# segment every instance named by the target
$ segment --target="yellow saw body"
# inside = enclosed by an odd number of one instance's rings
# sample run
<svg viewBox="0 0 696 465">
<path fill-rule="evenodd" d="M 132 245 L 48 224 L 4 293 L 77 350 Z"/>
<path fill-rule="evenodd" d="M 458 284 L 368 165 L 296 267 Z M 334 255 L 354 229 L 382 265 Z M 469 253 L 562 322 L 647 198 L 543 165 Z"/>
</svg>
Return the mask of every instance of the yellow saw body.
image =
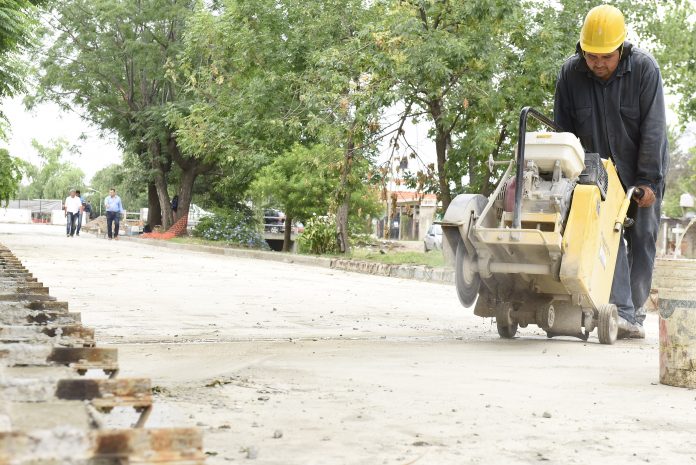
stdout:
<svg viewBox="0 0 696 465">
<path fill-rule="evenodd" d="M 632 190 L 625 192 L 611 160 L 602 160 L 598 154 L 586 154 L 574 134 L 559 132 L 525 132 L 528 113 L 550 126 L 554 123 L 527 107 L 521 119 L 517 159 L 510 162 L 495 191 L 487 198 L 478 194 L 459 195 L 452 201 L 443 218 L 443 251 L 447 260 L 455 269 L 455 283 L 460 301 L 466 306 L 474 305 L 474 314 L 484 317 L 495 317 L 500 337 L 513 338 L 519 326 L 538 325 L 550 336 L 573 336 L 586 340 L 596 327 L 600 343 L 612 344 L 616 339 L 618 324 L 617 308 L 609 302 L 617 255 Z M 518 171 L 512 174 L 514 164 Z"/>
</svg>

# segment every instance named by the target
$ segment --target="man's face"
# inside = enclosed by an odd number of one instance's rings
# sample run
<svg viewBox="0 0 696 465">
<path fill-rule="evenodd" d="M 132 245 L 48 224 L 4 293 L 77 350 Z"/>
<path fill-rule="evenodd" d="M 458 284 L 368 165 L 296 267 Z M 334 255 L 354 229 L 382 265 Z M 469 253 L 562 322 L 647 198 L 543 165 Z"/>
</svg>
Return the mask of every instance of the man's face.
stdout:
<svg viewBox="0 0 696 465">
<path fill-rule="evenodd" d="M 111 197 L 114 197 L 115 195 L 115 189 L 114 191 L 113 189 L 109 191 Z"/>
<path fill-rule="evenodd" d="M 593 54 L 595 53 L 584 52 L 584 56 L 588 67 L 597 77 L 605 81 L 609 79 L 616 69 L 620 60 L 620 50 L 616 50 L 608 54 Z"/>
<path fill-rule="evenodd" d="M 76 194 L 75 192 L 70 192 L 70 197 L 73 197 L 74 198 Z"/>
</svg>

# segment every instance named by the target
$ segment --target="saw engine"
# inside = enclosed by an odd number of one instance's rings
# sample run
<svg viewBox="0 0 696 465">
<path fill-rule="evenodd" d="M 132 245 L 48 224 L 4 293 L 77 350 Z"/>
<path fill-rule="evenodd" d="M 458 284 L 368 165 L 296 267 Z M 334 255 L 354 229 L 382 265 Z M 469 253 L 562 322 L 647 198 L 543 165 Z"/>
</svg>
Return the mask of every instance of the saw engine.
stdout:
<svg viewBox="0 0 696 465">
<path fill-rule="evenodd" d="M 562 219 L 566 218 L 570 206 L 573 190 L 577 181 L 569 178 L 562 173 L 559 162 L 554 168 L 553 173 L 540 173 L 539 167 L 534 160 L 528 160 L 523 177 L 524 181 L 522 189 L 522 213 L 558 213 Z M 516 182 L 515 178 L 511 178 L 505 185 L 495 202 L 496 212 L 496 217 L 499 222 L 502 220 L 504 212 L 512 213 L 514 209 Z"/>
<path fill-rule="evenodd" d="M 561 132 L 551 120 L 527 106 L 520 115 L 520 131 L 515 161 L 490 163 L 509 165 L 494 193 L 488 198 L 478 194 L 459 195 L 452 201 L 443 218 L 443 249 L 446 259 L 454 268 L 457 293 L 462 304 L 469 307 L 475 304 L 474 313 L 479 316 L 495 317 L 500 337 L 514 337 L 519 327 L 535 324 L 544 330 L 548 336 L 574 336 L 586 340 L 596 327 L 601 343 L 614 343 L 618 327 L 617 308 L 608 302 L 621 233 L 632 190 L 625 193 L 611 161 L 601 159 L 598 154 L 585 153 L 579 141 L 573 134 Z M 527 117 L 531 115 L 555 131 L 526 133 Z"/>
</svg>

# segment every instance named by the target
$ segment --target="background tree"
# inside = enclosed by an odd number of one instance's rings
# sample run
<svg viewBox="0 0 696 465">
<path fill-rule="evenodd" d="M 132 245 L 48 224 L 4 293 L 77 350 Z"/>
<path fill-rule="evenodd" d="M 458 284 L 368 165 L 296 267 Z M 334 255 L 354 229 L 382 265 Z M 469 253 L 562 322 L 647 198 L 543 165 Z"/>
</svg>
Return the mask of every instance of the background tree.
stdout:
<svg viewBox="0 0 696 465">
<path fill-rule="evenodd" d="M 519 111 L 525 106 L 534 106 L 550 115 L 556 76 L 564 59 L 573 54 L 583 19 L 595 2 L 568 0 L 549 4 L 527 1 L 513 2 L 484 0 L 468 2 L 433 1 L 387 1 L 389 8 L 379 31 L 382 57 L 386 70 L 396 78 L 399 98 L 410 111 L 405 117 L 431 124 L 430 138 L 434 141 L 437 160 L 433 168 L 424 164 L 406 174 L 411 183 L 425 187 L 435 184 L 444 210 L 449 204 L 453 191 L 490 193 L 492 180 L 485 163 L 489 156 L 510 158 L 515 141 Z M 627 21 L 654 15 L 654 6 L 618 1 L 617 5 L 627 13 Z M 393 152 L 394 162 L 418 158 L 402 132 L 394 141 L 400 149 Z"/>
<path fill-rule="evenodd" d="M 17 193 L 22 177 L 22 173 L 21 166 L 18 162 L 18 160 L 11 156 L 6 149 L 0 149 L 0 206 L 4 205 L 6 206 L 10 199 Z"/>
<path fill-rule="evenodd" d="M 670 138 L 670 166 L 666 181 L 666 187 L 664 205 L 664 214 L 673 217 L 682 217 L 683 212 L 679 205 L 681 193 L 689 193 L 696 196 L 696 154 L 694 126 L 696 122 L 696 4 L 690 1 L 671 0 L 660 3 L 658 13 L 641 24 L 643 35 L 654 35 L 660 39 L 655 45 L 655 55 L 660 65 L 664 81 L 668 92 L 678 97 L 676 109 L 680 122 L 678 128 L 674 128 Z"/>
<path fill-rule="evenodd" d="M 64 156 L 66 152 L 70 153 L 76 150 L 64 139 L 57 139 L 48 145 L 44 145 L 32 139 L 32 146 L 41 160 L 39 167 L 27 164 L 26 175 L 29 185 L 21 186 L 18 196 L 23 199 L 66 199 L 70 189 L 79 189 L 86 192 L 84 188 L 84 180 L 85 176 L 83 171 L 69 162 L 64 161 Z"/>
<path fill-rule="evenodd" d="M 309 57 L 308 67 L 302 77 L 303 81 L 300 85 L 302 92 L 301 100 L 307 114 L 307 129 L 326 145 L 339 147 L 343 154 L 339 167 L 340 178 L 334 194 L 331 211 L 336 212 L 336 236 L 339 253 L 347 253 L 350 248 L 350 220 L 360 208 L 355 202 L 357 192 L 364 192 L 363 188 L 368 181 L 367 172 L 362 168 L 371 166 L 377 153 L 379 140 L 388 134 L 388 129 L 383 130 L 380 121 L 384 109 L 393 102 L 392 81 L 385 73 L 380 73 L 382 63 L 376 59 L 377 42 L 372 25 L 378 22 L 384 11 L 383 6 L 378 4 L 367 5 L 360 1 L 321 2 L 321 7 L 313 5 L 303 25 L 302 34 L 320 38 L 315 44 L 315 50 Z"/>
<path fill-rule="evenodd" d="M 209 197 L 212 202 L 222 204 L 242 198 L 256 171 L 292 145 L 301 138 L 301 124 L 297 115 L 300 108 L 293 73 L 303 67 L 303 55 L 311 45 L 312 37 L 304 37 L 306 43 L 302 46 L 290 25 L 296 15 L 285 2 L 279 3 L 272 0 L 257 0 L 248 2 L 226 1 L 218 2 L 216 10 L 200 9 L 192 19 L 184 38 L 185 48 L 179 61 L 186 78 L 187 91 L 193 96 L 194 103 L 187 109 L 172 107 L 168 118 L 176 128 L 176 135 L 184 150 L 199 157 L 210 158 L 217 161 L 209 177 L 213 183 Z"/>
<path fill-rule="evenodd" d="M 33 43 L 33 33 L 37 25 L 38 12 L 35 6 L 44 2 L 36 0 L 3 0 L 0 4 L 0 64 L 0 98 L 15 95 L 25 89 L 23 85 L 26 74 L 26 65 L 19 55 L 30 47 Z"/>
<path fill-rule="evenodd" d="M 222 173 L 231 174 L 232 178 L 216 184 L 216 189 L 223 189 L 229 193 L 242 192 L 254 170 L 287 152 L 298 142 L 308 147 L 318 142 L 345 147 L 344 178 L 333 206 L 346 205 L 351 196 L 348 190 L 351 162 L 354 150 L 347 145 L 361 145 L 356 129 L 346 132 L 337 139 L 327 140 L 329 126 L 337 127 L 339 111 L 352 116 L 354 107 L 346 97 L 354 90 L 349 85 L 357 82 L 362 70 L 345 64 L 342 75 L 323 65 L 330 61 L 337 64 L 341 60 L 356 64 L 349 53 L 340 55 L 336 47 L 354 40 L 357 30 L 356 21 L 364 10 L 362 1 L 286 1 L 258 0 L 254 2 L 219 2 L 216 11 L 200 11 L 193 20 L 187 34 L 183 66 L 190 74 L 188 81 L 197 100 L 188 113 L 176 111 L 170 115 L 178 129 L 177 136 L 186 150 L 197 154 L 214 153 L 222 161 Z M 329 90 L 316 83 L 329 84 Z M 317 98 L 318 92 L 328 99 Z M 321 64 L 322 57 L 330 57 Z"/>
<path fill-rule="evenodd" d="M 306 222 L 310 217 L 327 215 L 335 201 L 335 194 L 342 180 L 343 152 L 340 148 L 318 144 L 308 147 L 297 143 L 292 149 L 278 157 L 270 164 L 262 169 L 250 188 L 259 204 L 283 209 L 285 216 L 285 233 L 283 251 L 289 251 L 292 224 L 295 220 Z M 355 197 L 351 203 L 357 206 L 353 212 L 374 213 L 378 207 L 373 189 L 368 185 L 358 182 L 357 185 L 351 185 L 350 190 Z M 358 165 L 351 171 L 365 175 L 370 165 L 356 161 Z"/>
<path fill-rule="evenodd" d="M 435 144 L 439 196 L 445 210 L 451 201 L 450 178 L 447 169 L 448 154 L 453 144 L 453 135 L 461 131 L 462 122 L 469 116 L 478 117 L 494 111 L 488 101 L 495 92 L 493 79 L 503 58 L 511 19 L 521 14 L 518 2 L 486 1 L 465 2 L 414 1 L 390 2 L 379 33 L 382 56 L 389 72 L 397 82 L 399 98 L 410 111 L 403 117 L 426 121 L 432 125 L 430 136 Z"/>
<path fill-rule="evenodd" d="M 96 172 L 92 178 L 90 188 L 100 192 L 88 194 L 93 205 L 98 201 L 100 206 L 108 193 L 110 188 L 115 188 L 122 201 L 125 209 L 131 211 L 135 211 L 148 206 L 147 192 L 145 188 L 148 185 L 147 180 L 147 169 L 141 166 L 141 162 L 140 158 L 131 154 L 126 154 L 123 164 L 112 164 Z M 100 211 L 97 207 L 96 212 Z"/>
<path fill-rule="evenodd" d="M 647 17 L 645 22 L 640 23 L 642 35 L 659 39 L 654 44 L 654 54 L 660 65 L 663 77 L 669 90 L 680 98 L 676 109 L 682 124 L 685 125 L 690 122 L 696 122 L 696 4 L 690 0 L 668 0 L 659 3 L 657 13 Z"/>
<path fill-rule="evenodd" d="M 292 149 L 278 157 L 271 163 L 263 168 L 250 188 L 261 205 L 280 208 L 285 212 L 285 227 L 283 251 L 288 252 L 290 243 L 293 220 L 305 221 L 313 215 L 324 215 L 329 209 L 332 194 L 336 189 L 338 177 L 338 168 L 341 157 L 340 150 L 321 145 L 306 147 L 297 143 Z"/>
<path fill-rule="evenodd" d="M 211 168 L 205 160 L 187 155 L 180 146 L 166 115 L 173 104 L 185 110 L 188 103 L 175 62 L 181 48 L 181 38 L 187 21 L 193 13 L 195 1 L 191 0 L 73 0 L 54 4 L 50 24 L 57 36 L 43 58 L 38 99 L 55 101 L 79 114 L 105 131 L 117 134 L 123 148 L 139 157 L 148 174 L 147 185 L 150 224 L 168 227 L 172 222 L 168 179 L 173 163 L 181 170 L 177 192 L 181 214 L 187 214 L 196 177 Z M 161 213 L 161 218 L 154 218 L 155 213 Z"/>
<path fill-rule="evenodd" d="M 0 99 L 13 96 L 24 90 L 24 82 L 27 72 L 26 63 L 21 58 L 21 54 L 29 49 L 33 43 L 33 33 L 37 24 L 37 12 L 36 5 L 42 3 L 40 0 L 3 0 L 0 4 Z M 0 201 L 7 201 L 17 193 L 22 177 L 22 164 L 20 160 L 11 156 L 7 150 L 3 150 L 0 154 Z M 0 107 L 0 140 L 5 139 L 5 117 Z"/>
</svg>

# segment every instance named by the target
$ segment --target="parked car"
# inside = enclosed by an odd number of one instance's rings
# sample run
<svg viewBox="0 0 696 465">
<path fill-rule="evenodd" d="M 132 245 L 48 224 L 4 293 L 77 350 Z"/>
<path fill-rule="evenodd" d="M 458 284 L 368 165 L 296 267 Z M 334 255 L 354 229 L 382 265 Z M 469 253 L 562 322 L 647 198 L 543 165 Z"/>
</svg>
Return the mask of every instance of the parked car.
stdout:
<svg viewBox="0 0 696 465">
<path fill-rule="evenodd" d="M 434 224 L 430 226 L 424 239 L 424 251 L 427 252 L 433 250 L 442 250 L 442 229 L 440 224 Z"/>
<path fill-rule="evenodd" d="M 285 214 L 281 211 L 274 209 L 264 209 L 264 232 L 276 234 L 280 233 L 284 233 L 285 221 Z"/>
</svg>

